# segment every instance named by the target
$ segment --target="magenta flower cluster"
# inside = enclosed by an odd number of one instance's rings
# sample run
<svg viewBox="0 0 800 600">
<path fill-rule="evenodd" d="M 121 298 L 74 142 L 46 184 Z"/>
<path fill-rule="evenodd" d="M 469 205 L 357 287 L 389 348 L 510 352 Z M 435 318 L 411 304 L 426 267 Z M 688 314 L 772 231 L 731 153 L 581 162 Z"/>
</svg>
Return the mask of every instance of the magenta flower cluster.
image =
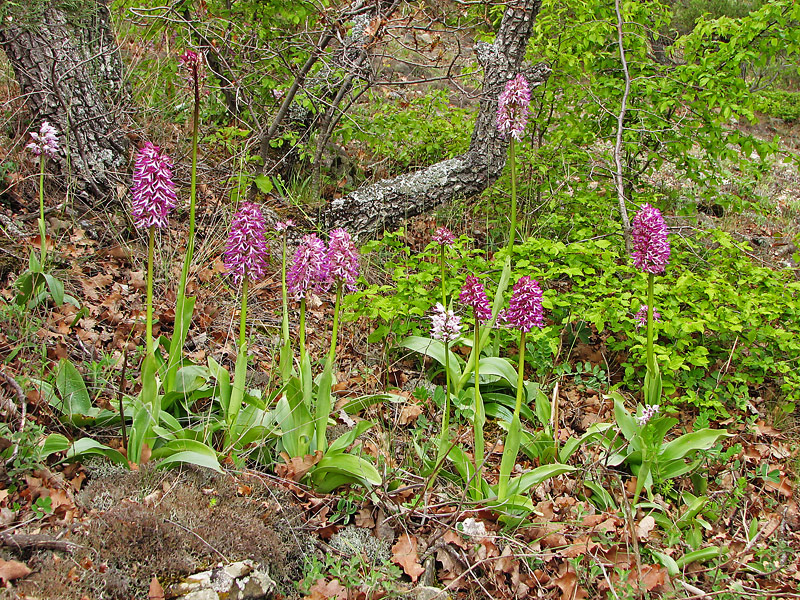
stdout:
<svg viewBox="0 0 800 600">
<path fill-rule="evenodd" d="M 349 233 L 343 229 L 339 228 L 329 232 L 329 245 L 327 257 L 327 262 L 329 269 L 329 278 L 335 281 L 341 281 L 350 292 L 356 291 L 356 282 L 359 272 L 358 253 Z"/>
<path fill-rule="evenodd" d="M 193 86 L 197 83 L 201 83 L 204 79 L 205 75 L 204 64 L 204 58 L 202 54 L 191 50 L 186 50 L 178 59 L 185 71 L 183 75 L 187 82 Z"/>
<path fill-rule="evenodd" d="M 287 289 L 297 300 L 305 299 L 310 291 L 321 291 L 327 288 L 330 281 L 329 276 L 329 268 L 325 243 L 315 234 L 309 234 L 304 236 L 294 254 L 292 264 L 287 273 Z"/>
<path fill-rule="evenodd" d="M 459 296 L 459 301 L 462 303 L 472 307 L 474 312 L 475 318 L 482 323 L 488 321 L 491 317 L 491 310 L 488 298 L 483 286 L 477 277 L 470 275 L 466 277 L 465 283 Z"/>
<path fill-rule="evenodd" d="M 38 156 L 44 153 L 48 157 L 52 158 L 56 157 L 59 149 L 59 145 L 57 131 L 48 121 L 42 121 L 39 133 L 31 132 L 30 134 L 32 141 L 25 146 L 29 151 Z"/>
<path fill-rule="evenodd" d="M 151 227 L 163 228 L 167 226 L 167 216 L 170 209 L 174 207 L 177 201 L 174 184 L 172 180 L 171 161 L 169 157 L 160 151 L 159 147 L 147 141 L 139 152 L 135 161 L 132 192 L 132 215 L 136 227 L 147 229 Z"/>
<path fill-rule="evenodd" d="M 498 109 L 496 121 L 499 133 L 504 136 L 509 134 L 518 142 L 521 138 L 527 123 L 530 100 L 530 89 L 527 81 L 522 74 L 518 74 L 515 78 L 507 82 L 504 91 L 500 94 L 498 102 Z"/>
<path fill-rule="evenodd" d="M 263 213 L 257 204 L 251 203 L 243 203 L 233 218 L 224 256 L 224 265 L 235 283 L 239 284 L 246 278 L 251 281 L 258 281 L 264 277 L 268 263 L 268 251 L 265 238 L 266 228 L 266 223 Z"/>
<path fill-rule="evenodd" d="M 659 210 L 649 204 L 644 204 L 632 221 L 632 231 L 633 249 L 632 256 L 635 267 L 647 273 L 658 274 L 664 273 L 665 268 L 669 261 L 670 253 L 670 247 L 667 237 L 667 228 L 663 217 Z"/>
<path fill-rule="evenodd" d="M 434 308 L 432 316 L 430 317 L 432 325 L 431 332 L 431 337 L 444 343 L 449 343 L 455 341 L 460 335 L 462 327 L 460 319 L 452 310 L 447 310 L 441 303 L 437 303 Z"/>
<path fill-rule="evenodd" d="M 647 326 L 647 319 L 648 305 L 643 304 L 638 311 L 635 316 L 636 324 L 636 328 L 638 329 L 643 326 Z M 653 320 L 660 322 L 661 320 L 661 315 L 654 307 L 653 312 Z"/>
<path fill-rule="evenodd" d="M 523 332 L 529 332 L 535 327 L 544 328 L 544 318 L 542 302 L 542 291 L 537 281 L 527 276 L 523 276 L 514 285 L 511 299 L 508 308 L 504 310 L 501 317 L 503 322 Z"/>
<path fill-rule="evenodd" d="M 440 227 L 436 229 L 436 230 L 432 238 L 434 242 L 435 242 L 441 246 L 452 246 L 455 240 L 455 236 L 448 228 L 444 227 Z"/>
<path fill-rule="evenodd" d="M 280 221 L 275 224 L 275 230 L 278 232 L 283 232 L 295 226 L 293 220 L 289 219 L 282 222 Z"/>
</svg>

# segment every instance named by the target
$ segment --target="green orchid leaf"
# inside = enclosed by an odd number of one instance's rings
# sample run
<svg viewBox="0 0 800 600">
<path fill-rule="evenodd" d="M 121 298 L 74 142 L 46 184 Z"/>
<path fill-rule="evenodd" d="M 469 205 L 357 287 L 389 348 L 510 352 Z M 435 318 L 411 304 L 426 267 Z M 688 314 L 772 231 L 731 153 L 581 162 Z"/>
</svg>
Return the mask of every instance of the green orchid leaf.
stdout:
<svg viewBox="0 0 800 600">
<path fill-rule="evenodd" d="M 527 493 L 530 488 L 541 483 L 546 480 L 562 474 L 575 471 L 575 467 L 558 463 L 554 464 L 543 465 L 510 480 L 508 487 L 508 496 L 521 495 Z"/>
<path fill-rule="evenodd" d="M 700 450 L 707 450 L 716 444 L 719 439 L 730 436 L 727 431 L 707 428 L 685 434 L 665 445 L 658 455 L 658 461 L 669 461 L 683 458 L 693 452 Z"/>
<path fill-rule="evenodd" d="M 432 358 L 444 367 L 446 363 L 445 358 L 445 346 L 441 341 L 419 336 L 410 336 L 401 342 L 400 346 Z M 460 359 L 452 351 L 448 350 L 449 355 L 450 377 L 451 382 L 455 383 L 459 381 L 461 377 Z"/>
<path fill-rule="evenodd" d="M 331 455 L 341 452 L 343 452 L 350 446 L 351 446 L 360 435 L 372 427 L 374 425 L 371 421 L 361 420 L 352 429 L 338 437 L 330 446 L 326 454 Z"/>
</svg>

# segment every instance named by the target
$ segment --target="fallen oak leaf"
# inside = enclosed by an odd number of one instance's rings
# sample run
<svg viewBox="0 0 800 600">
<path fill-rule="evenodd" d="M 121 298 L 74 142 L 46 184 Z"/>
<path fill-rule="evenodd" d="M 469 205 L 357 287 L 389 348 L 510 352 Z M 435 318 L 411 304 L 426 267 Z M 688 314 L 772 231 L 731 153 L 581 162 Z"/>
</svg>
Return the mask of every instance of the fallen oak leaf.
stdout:
<svg viewBox="0 0 800 600">
<path fill-rule="evenodd" d="M 560 569 L 561 573 L 558 578 L 554 579 L 553 582 L 561 591 L 561 600 L 586 600 L 588 597 L 586 590 L 579 586 L 577 573 L 569 562 L 564 562 Z"/>
<path fill-rule="evenodd" d="M 151 581 L 149 587 L 148 600 L 165 600 L 165 593 L 163 588 L 159 582 L 156 576 L 154 576 Z"/>
<path fill-rule="evenodd" d="M 7 561 L 0 559 L 0 584 L 6 584 L 14 580 L 23 578 L 31 574 L 32 570 L 23 563 L 15 560 Z"/>
<path fill-rule="evenodd" d="M 391 561 L 396 564 L 402 567 L 405 573 L 415 582 L 426 571 L 420 563 L 417 551 L 417 538 L 407 533 L 403 533 L 392 547 L 392 554 Z"/>
<path fill-rule="evenodd" d="M 656 524 L 653 515 L 647 515 L 640 520 L 636 527 L 636 535 L 640 541 L 645 541 L 649 539 L 651 531 L 653 530 Z"/>
<path fill-rule="evenodd" d="M 347 590 L 336 578 L 328 582 L 324 579 L 320 578 L 311 586 L 310 590 L 309 600 L 326 600 L 330 599 L 341 600 L 347 600 L 348 595 Z"/>
</svg>

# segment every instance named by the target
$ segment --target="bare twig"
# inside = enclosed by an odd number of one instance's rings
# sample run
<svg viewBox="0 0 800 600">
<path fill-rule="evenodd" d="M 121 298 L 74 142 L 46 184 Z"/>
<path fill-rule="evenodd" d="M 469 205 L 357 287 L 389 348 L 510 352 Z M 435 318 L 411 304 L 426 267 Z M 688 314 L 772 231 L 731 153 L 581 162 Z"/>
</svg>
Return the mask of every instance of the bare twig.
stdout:
<svg viewBox="0 0 800 600">
<path fill-rule="evenodd" d="M 57 539 L 43 534 L 19 534 L 13 535 L 7 532 L 0 532 L 0 545 L 11 548 L 18 551 L 33 549 L 40 550 L 53 550 L 67 552 L 72 552 L 81 546 L 71 541 Z"/>
<path fill-rule="evenodd" d="M 616 141 L 614 151 L 615 171 L 614 175 L 626 247 L 630 252 L 630 225 L 627 212 L 623 177 L 622 160 L 621 156 L 624 126 L 624 121 L 627 109 L 627 102 L 631 86 L 631 81 L 626 58 L 623 40 L 623 23 L 620 5 L 620 0 L 615 0 L 615 8 L 617 19 L 617 27 L 618 43 L 622 68 L 624 74 L 625 86 L 620 108 L 617 118 L 617 124 Z"/>
</svg>

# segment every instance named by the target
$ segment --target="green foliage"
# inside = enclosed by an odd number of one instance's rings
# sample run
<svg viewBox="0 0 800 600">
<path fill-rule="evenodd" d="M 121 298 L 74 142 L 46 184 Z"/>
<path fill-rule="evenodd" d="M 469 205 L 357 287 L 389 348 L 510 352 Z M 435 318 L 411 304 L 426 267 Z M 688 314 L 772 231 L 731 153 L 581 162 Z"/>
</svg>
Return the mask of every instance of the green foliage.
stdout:
<svg viewBox="0 0 800 600">
<path fill-rule="evenodd" d="M 379 263 L 385 274 L 384 281 L 366 286 L 345 299 L 346 318 L 366 317 L 377 324 L 367 339 L 371 342 L 403 336 L 419 327 L 419 321 L 435 302 L 432 298 L 441 296 L 441 283 L 438 246 L 430 244 L 420 254 L 412 254 L 411 249 L 403 242 L 404 234 L 403 230 L 391 233 L 386 233 L 381 240 L 366 243 L 361 249 L 363 263 Z M 461 272 L 480 273 L 488 267 L 482 250 L 474 248 L 472 241 L 462 235 L 446 255 L 447 267 L 450 272 Z M 449 277 L 445 283 L 448 299 L 458 295 L 463 280 Z M 437 294 L 430 294 L 437 287 Z"/>
<path fill-rule="evenodd" d="M 320 580 L 329 577 L 337 580 L 346 589 L 369 594 L 371 592 L 381 595 L 396 591 L 398 582 L 402 577 L 402 572 L 399 567 L 388 560 L 382 560 L 376 563 L 368 558 L 366 553 L 357 548 L 353 548 L 348 560 L 342 560 L 339 556 L 329 553 L 322 559 L 313 554 L 307 559 L 305 567 L 305 578 L 296 585 L 303 594 L 311 593 L 312 586 Z"/>
<path fill-rule="evenodd" d="M 789 123 L 796 123 L 800 118 L 800 92 L 794 92 L 778 90 L 760 91 L 757 105 L 757 109 L 761 112 L 768 115 L 779 118 Z"/>
<path fill-rule="evenodd" d="M 430 91 L 424 95 L 414 97 L 406 101 L 389 101 L 376 92 L 370 93 L 370 100 L 363 115 L 355 115 L 353 120 L 343 120 L 339 132 L 343 144 L 347 144 L 352 138 L 366 143 L 377 155 L 389 158 L 392 164 L 391 173 L 404 172 L 410 169 L 453 157 L 465 151 L 468 146 L 474 123 L 474 111 L 450 105 L 447 92 L 441 91 Z"/>
<path fill-rule="evenodd" d="M 602 443 L 609 453 L 605 462 L 609 467 L 625 463 L 637 477 L 637 485 L 634 497 L 634 505 L 642 490 L 647 490 L 652 497 L 652 488 L 669 480 L 692 472 L 700 465 L 701 458 L 694 458 L 698 451 L 707 450 L 715 445 L 717 441 L 729 435 L 726 431 L 708 428 L 693 430 L 665 443 L 665 437 L 679 421 L 671 417 L 655 416 L 642 425 L 626 410 L 623 398 L 616 392 L 610 396 L 614 402 L 614 414 L 619 433 L 609 434 Z M 639 407 L 638 416 L 642 416 L 642 407 Z"/>
</svg>

